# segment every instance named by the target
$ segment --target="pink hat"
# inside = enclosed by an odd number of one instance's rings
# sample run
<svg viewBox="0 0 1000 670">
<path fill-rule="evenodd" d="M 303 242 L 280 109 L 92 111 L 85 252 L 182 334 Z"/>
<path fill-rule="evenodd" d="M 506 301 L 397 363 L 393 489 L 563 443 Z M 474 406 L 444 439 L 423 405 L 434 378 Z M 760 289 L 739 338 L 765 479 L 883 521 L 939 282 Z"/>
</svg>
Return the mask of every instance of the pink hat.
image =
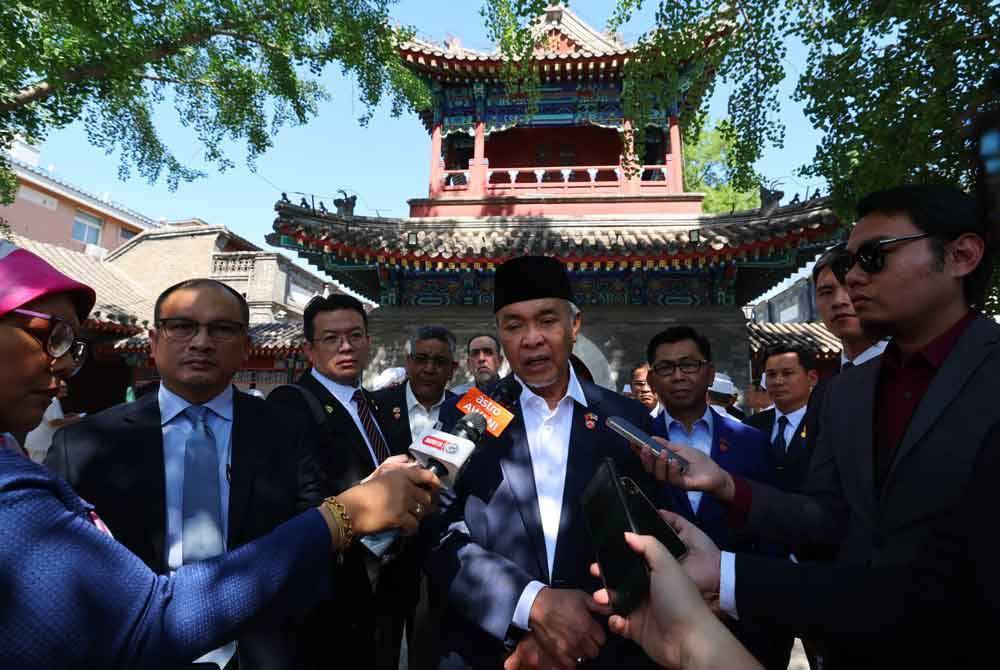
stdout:
<svg viewBox="0 0 1000 670">
<path fill-rule="evenodd" d="M 96 301 L 96 296 L 93 289 L 68 277 L 34 254 L 5 241 L 0 241 L 0 316 L 39 298 L 53 294 L 68 293 L 76 305 L 78 314 L 81 320 L 86 318 Z"/>
</svg>

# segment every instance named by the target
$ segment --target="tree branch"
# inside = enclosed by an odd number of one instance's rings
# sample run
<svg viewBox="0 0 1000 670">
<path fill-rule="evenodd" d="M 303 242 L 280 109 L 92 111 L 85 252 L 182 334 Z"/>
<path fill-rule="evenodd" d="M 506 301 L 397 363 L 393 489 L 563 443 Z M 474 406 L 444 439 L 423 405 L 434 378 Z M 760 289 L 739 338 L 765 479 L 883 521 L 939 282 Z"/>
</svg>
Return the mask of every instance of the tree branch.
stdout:
<svg viewBox="0 0 1000 670">
<path fill-rule="evenodd" d="M 209 87 L 213 87 L 218 85 L 217 81 L 211 80 L 197 79 L 193 80 L 189 79 L 181 79 L 141 73 L 136 74 L 142 79 L 157 82 L 181 85 L 195 85 Z"/>
<path fill-rule="evenodd" d="M 6 100 L 0 102 L 0 113 L 10 112 L 52 96 L 63 86 L 91 79 L 102 79 L 107 77 L 112 69 L 108 61 L 98 61 L 69 69 L 56 85 L 48 81 L 43 81 L 21 90 Z M 232 23 L 223 23 L 205 30 L 182 36 L 176 41 L 155 46 L 143 53 L 134 64 L 136 66 L 159 61 L 175 54 L 185 48 L 202 42 L 232 29 Z"/>
</svg>

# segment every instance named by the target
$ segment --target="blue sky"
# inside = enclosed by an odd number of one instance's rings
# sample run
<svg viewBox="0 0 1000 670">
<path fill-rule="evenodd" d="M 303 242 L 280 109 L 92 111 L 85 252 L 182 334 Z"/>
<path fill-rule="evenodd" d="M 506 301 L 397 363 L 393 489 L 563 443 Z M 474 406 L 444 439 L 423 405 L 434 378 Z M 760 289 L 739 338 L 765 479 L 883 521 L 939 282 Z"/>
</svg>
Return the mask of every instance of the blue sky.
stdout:
<svg viewBox="0 0 1000 670">
<path fill-rule="evenodd" d="M 41 149 L 41 167 L 54 166 L 54 175 L 97 194 L 109 193 L 114 200 L 156 219 L 200 218 L 212 224 L 222 224 L 261 246 L 274 221 L 273 206 L 282 191 L 312 193 L 329 204 L 338 188 L 359 194 L 357 213 L 390 216 L 406 216 L 406 199 L 427 196 L 430 140 L 415 114 L 392 119 L 387 108 L 380 108 L 365 128 L 356 121 L 365 109 L 357 100 L 352 82 L 331 68 L 322 79 L 332 98 L 321 107 L 319 115 L 304 126 L 284 129 L 275 139 L 275 147 L 258 161 L 256 174 L 246 167 L 242 147 L 234 146 L 230 154 L 237 165 L 223 174 L 210 169 L 208 177 L 170 191 L 164 182 L 151 185 L 136 176 L 122 183 L 118 177 L 118 159 L 90 146 L 80 123 L 51 134 Z M 782 119 L 787 126 L 784 149 L 768 149 L 758 167 L 769 179 L 783 179 L 787 197 L 820 184 L 792 177 L 793 170 L 809 161 L 820 138 L 790 95 L 805 53 L 799 45 L 790 45 L 786 62 L 789 74 L 783 85 Z M 486 50 L 490 47 L 477 2 L 453 2 L 401 0 L 391 14 L 402 24 L 415 27 L 421 36 L 438 41 L 449 35 L 459 36 L 464 46 Z M 199 167 L 199 147 L 190 132 L 179 126 L 172 108 L 166 104 L 160 115 L 162 134 L 181 160 Z M 603 30 L 612 8 L 611 1 L 573 0 L 569 6 L 591 25 Z M 652 24 L 652 13 L 656 3 L 649 4 L 621 32 L 630 43 Z M 713 118 L 723 117 L 730 88 L 721 81 L 709 111 Z"/>
</svg>

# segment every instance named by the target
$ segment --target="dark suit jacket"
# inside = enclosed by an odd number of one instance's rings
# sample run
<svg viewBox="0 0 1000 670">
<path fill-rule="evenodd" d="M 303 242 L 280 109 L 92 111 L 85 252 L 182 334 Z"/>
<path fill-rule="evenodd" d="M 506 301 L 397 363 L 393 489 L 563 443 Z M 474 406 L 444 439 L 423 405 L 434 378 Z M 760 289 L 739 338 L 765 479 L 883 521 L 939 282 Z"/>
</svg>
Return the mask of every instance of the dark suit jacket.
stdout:
<svg viewBox="0 0 1000 670">
<path fill-rule="evenodd" d="M 892 644 L 891 635 L 900 621 L 898 599 L 871 596 L 891 590 L 904 591 L 913 579 L 909 571 L 938 535 L 954 527 L 962 513 L 961 504 L 974 474 L 974 463 L 999 423 L 996 403 L 1000 382 L 1000 326 L 981 315 L 971 322 L 934 378 L 910 422 L 881 489 L 876 492 L 873 473 L 873 425 L 880 357 L 843 373 L 831 380 L 822 411 L 823 427 L 802 494 L 791 494 L 751 482 L 752 500 L 746 529 L 779 542 L 833 547 L 837 553 L 834 563 L 804 567 L 739 554 L 736 565 L 736 605 L 741 616 L 764 616 L 792 633 L 829 641 L 831 667 L 962 667 L 940 657 L 957 650 L 933 636 Z"/>
<path fill-rule="evenodd" d="M 810 412 L 812 405 L 808 403 L 806 412 L 787 448 L 784 459 L 774 463 L 774 484 L 784 491 L 797 491 L 801 489 L 808 470 L 810 459 L 810 435 L 817 433 L 818 411 Z M 746 424 L 755 428 L 764 434 L 769 447 L 776 419 L 776 411 L 772 408 L 749 417 L 745 420 Z"/>
<path fill-rule="evenodd" d="M 240 632 L 254 617 L 266 609 L 271 615 L 301 611 L 332 592 L 326 562 L 332 559 L 329 530 L 317 511 L 306 511 L 240 551 L 161 577 L 125 546 L 97 528 L 89 517 L 94 508 L 49 470 L 8 449 L 0 449 L 0 611 L 0 668 L 24 670 L 90 670 L 96 668 L 142 668 L 146 670 L 176 670 Z M 144 502 L 156 506 L 140 491 L 133 491 L 135 512 L 145 514 Z M 120 506 L 110 505 L 106 511 L 121 517 Z M 83 442 L 81 449 L 91 450 L 94 445 Z M 138 452 L 143 445 L 131 445 Z"/>
<path fill-rule="evenodd" d="M 68 481 L 80 496 L 95 506 L 118 540 L 158 573 L 168 573 L 165 542 L 166 532 L 165 479 L 161 424 L 158 397 L 152 393 L 131 403 L 115 406 L 57 431 L 45 464 Z M 265 401 L 235 390 L 232 435 L 230 502 L 227 545 L 230 550 L 264 535 L 300 511 L 321 503 L 325 484 L 314 462 L 304 427 L 289 423 Z M 238 639 L 240 668 L 291 668 L 295 665 L 296 641 L 292 622 L 259 629 Z"/>
<path fill-rule="evenodd" d="M 377 421 L 382 428 L 386 438 L 393 453 L 405 453 L 413 442 L 407 410 L 406 395 L 406 383 L 400 385 L 379 390 L 371 394 L 375 404 Z M 454 425 L 451 419 L 456 414 L 455 405 L 460 397 L 450 391 L 445 389 L 445 398 L 439 411 L 439 421 L 443 426 Z"/>
<path fill-rule="evenodd" d="M 448 606 L 442 625 L 442 656 L 447 667 L 464 666 L 494 670 L 501 666 L 512 617 L 520 595 L 529 582 L 537 580 L 556 587 L 579 588 L 590 593 L 600 585 L 588 572 L 595 554 L 580 506 L 580 497 L 603 457 L 613 457 L 623 474 L 632 477 L 659 507 L 669 507 L 669 494 L 647 476 L 627 443 L 603 425 L 606 418 L 618 414 L 648 431 L 651 427 L 648 411 L 637 402 L 587 382 L 580 382 L 589 405 L 576 404 L 574 408 L 559 534 L 552 576 L 549 572 L 528 443 L 518 401 L 511 404 L 515 418 L 499 438 L 487 437 L 458 483 L 456 504 L 450 508 L 454 524 L 463 524 L 468 532 L 445 528 L 425 567 L 435 588 L 447 594 Z M 635 644 L 610 634 L 599 658 L 583 667 L 608 668 L 636 668 L 655 667 Z"/>
<path fill-rule="evenodd" d="M 342 587 L 343 600 L 321 606 L 305 625 L 310 658 L 323 658 L 329 664 L 331 649 L 349 650 L 353 658 L 364 659 L 365 667 L 382 667 L 386 653 L 398 652 L 399 640 L 389 643 L 394 649 L 383 651 L 377 641 L 381 636 L 379 618 L 395 621 L 406 616 L 412 605 L 418 581 L 410 576 L 413 569 L 404 561 L 401 568 L 395 560 L 378 568 L 378 581 L 374 590 L 369 572 L 376 570 L 376 564 L 362 544 L 358 543 L 343 555 L 341 564 L 335 568 L 335 579 Z M 311 427 L 317 451 L 316 459 L 329 481 L 331 496 L 355 485 L 375 470 L 373 457 L 361 432 L 343 405 L 308 371 L 296 382 L 318 400 L 326 415 L 325 425 L 317 426 L 302 394 L 294 388 L 278 387 L 267 398 L 300 423 Z M 385 427 L 379 424 L 393 454 L 406 453 L 406 446 L 388 439 Z M 378 404 L 366 390 L 369 407 L 378 421 Z M 350 615 L 345 617 L 345 602 L 349 603 Z M 406 591 L 400 598 L 399 588 Z"/>
</svg>

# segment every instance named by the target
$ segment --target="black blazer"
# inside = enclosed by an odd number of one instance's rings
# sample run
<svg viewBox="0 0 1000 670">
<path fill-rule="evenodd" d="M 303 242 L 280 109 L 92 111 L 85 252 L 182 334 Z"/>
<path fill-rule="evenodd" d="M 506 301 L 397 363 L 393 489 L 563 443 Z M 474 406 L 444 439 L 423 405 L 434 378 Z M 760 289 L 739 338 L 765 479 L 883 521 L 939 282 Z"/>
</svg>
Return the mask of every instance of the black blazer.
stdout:
<svg viewBox="0 0 1000 670">
<path fill-rule="evenodd" d="M 980 315 L 970 323 L 942 365 L 912 417 L 881 488 L 876 490 L 873 468 L 873 423 L 878 410 L 876 394 L 881 357 L 842 373 L 831 380 L 822 405 L 822 430 L 802 494 L 789 494 L 751 482 L 752 502 L 745 530 L 781 542 L 833 546 L 837 555 L 833 562 L 806 566 L 739 555 L 736 561 L 736 605 L 741 617 L 767 617 L 773 624 L 800 636 L 824 639 L 828 642 L 830 667 L 967 667 L 958 659 L 966 647 L 960 640 L 944 641 L 937 635 L 920 636 L 899 628 L 907 613 L 899 608 L 903 599 L 883 594 L 905 592 L 913 583 L 911 567 L 920 562 L 934 543 L 963 523 L 963 503 L 975 480 L 980 452 L 994 442 L 1000 422 L 995 403 L 1000 387 L 1000 326 Z M 968 623 L 966 612 L 934 614 L 938 624 Z M 968 634 L 972 625 L 957 625 Z M 980 532 L 993 533 L 992 524 Z"/>
<path fill-rule="evenodd" d="M 45 465 L 67 480 L 81 497 L 94 505 L 117 539 L 156 572 L 167 573 L 165 478 L 160 414 L 157 395 L 149 394 L 132 403 L 115 406 L 57 431 Z M 316 466 L 304 427 L 289 423 L 273 406 L 257 398 L 235 390 L 232 436 L 230 500 L 227 545 L 230 550 L 264 535 L 300 511 L 319 504 L 325 487 L 322 474 Z M 296 641 L 293 622 L 273 623 L 259 626 L 238 638 L 240 668 L 295 668 Z"/>
<path fill-rule="evenodd" d="M 405 389 L 407 383 L 373 392 L 372 397 L 375 404 L 377 421 L 382 428 L 393 454 L 406 453 L 409 446 L 413 441 L 407 409 Z M 460 397 L 448 390 L 445 390 L 445 398 L 439 411 L 439 420 L 443 426 L 449 426 L 449 419 L 456 411 L 455 405 Z"/>
<path fill-rule="evenodd" d="M 309 657 L 330 662 L 332 649 L 349 650 L 352 658 L 364 659 L 365 667 L 384 667 L 387 653 L 398 652 L 399 640 L 392 642 L 394 650 L 382 650 L 378 641 L 411 611 L 419 590 L 419 583 L 412 561 L 396 559 L 379 567 L 364 547 L 358 543 L 342 556 L 342 562 L 334 569 L 339 598 L 320 607 L 304 626 Z M 319 400 L 325 414 L 325 424 L 317 425 L 302 393 L 291 387 L 277 387 L 268 397 L 268 402 L 294 417 L 294 421 L 310 427 L 316 451 L 316 458 L 330 486 L 329 494 L 334 495 L 355 485 L 373 472 L 376 466 L 366 440 L 343 405 L 308 371 L 296 383 Z M 393 454 L 404 453 L 409 442 L 398 448 L 398 441 L 390 440 L 386 430 L 379 420 L 378 405 L 370 393 L 364 390 L 367 402 Z M 374 590 L 370 572 L 379 574 Z M 345 617 L 345 607 L 350 609 Z"/>
<path fill-rule="evenodd" d="M 775 474 L 775 482 L 783 491 L 798 491 L 804 482 L 810 461 L 810 434 L 816 432 L 816 422 L 815 413 L 811 414 L 807 404 L 807 410 L 786 450 L 785 457 L 774 462 Z M 760 430 L 770 444 L 776 418 L 776 410 L 772 408 L 746 418 L 744 423 Z"/>
</svg>

